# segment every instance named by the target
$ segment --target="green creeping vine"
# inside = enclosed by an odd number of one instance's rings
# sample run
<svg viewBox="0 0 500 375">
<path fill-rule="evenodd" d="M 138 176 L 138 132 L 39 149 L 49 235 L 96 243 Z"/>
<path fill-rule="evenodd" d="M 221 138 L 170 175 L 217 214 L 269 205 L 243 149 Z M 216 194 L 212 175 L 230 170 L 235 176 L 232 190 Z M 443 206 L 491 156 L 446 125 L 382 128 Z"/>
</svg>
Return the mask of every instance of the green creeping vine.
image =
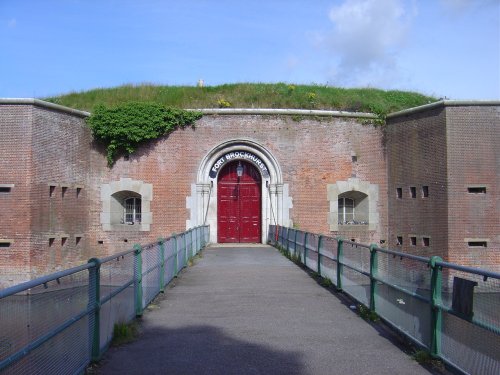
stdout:
<svg viewBox="0 0 500 375">
<path fill-rule="evenodd" d="M 95 107 L 93 113 L 87 120 L 94 137 L 103 142 L 106 146 L 108 166 L 112 166 L 118 155 L 126 153 L 131 154 L 136 150 L 139 144 L 145 141 L 158 138 L 171 132 L 178 128 L 182 128 L 191 125 L 203 115 L 199 112 L 191 112 L 176 108 L 170 108 L 154 102 L 128 102 L 114 107 L 110 107 L 100 104 Z"/>
</svg>

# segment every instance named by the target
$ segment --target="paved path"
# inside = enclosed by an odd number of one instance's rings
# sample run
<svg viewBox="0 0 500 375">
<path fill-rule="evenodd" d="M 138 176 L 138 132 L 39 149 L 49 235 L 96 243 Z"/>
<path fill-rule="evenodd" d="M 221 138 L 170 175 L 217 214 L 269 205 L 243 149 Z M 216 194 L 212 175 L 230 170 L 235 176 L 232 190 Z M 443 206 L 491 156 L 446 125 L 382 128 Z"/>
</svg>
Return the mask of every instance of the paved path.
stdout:
<svg viewBox="0 0 500 375">
<path fill-rule="evenodd" d="M 142 333 L 137 341 L 124 346 L 109 349 L 98 370 L 99 374 L 346 374 L 425 374 L 429 373 L 353 312 L 334 295 L 320 286 L 302 270 L 284 257 L 275 249 L 263 245 L 256 247 L 210 247 L 204 250 L 201 258 L 175 281 L 175 286 L 168 289 L 156 303 L 158 307 L 145 312 L 141 326 Z"/>
</svg>

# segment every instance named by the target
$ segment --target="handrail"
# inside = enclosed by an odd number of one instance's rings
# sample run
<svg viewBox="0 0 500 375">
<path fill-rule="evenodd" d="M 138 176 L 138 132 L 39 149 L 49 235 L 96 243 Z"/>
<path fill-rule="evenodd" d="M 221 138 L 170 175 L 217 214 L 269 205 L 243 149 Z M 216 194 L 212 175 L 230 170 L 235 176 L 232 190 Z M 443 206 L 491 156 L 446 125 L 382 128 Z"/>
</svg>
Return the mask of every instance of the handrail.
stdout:
<svg viewBox="0 0 500 375">
<path fill-rule="evenodd" d="M 0 372 L 13 366 L 24 366 L 32 360 L 40 361 L 51 360 L 50 366 L 53 373 L 64 372 L 78 373 L 92 361 L 98 360 L 109 345 L 115 324 L 128 322 L 137 315 L 141 315 L 144 309 L 156 295 L 164 291 L 165 287 L 209 241 L 209 226 L 199 226 L 177 235 L 173 235 L 145 245 L 134 245 L 134 248 L 102 258 L 92 258 L 85 264 L 38 278 L 0 291 L 0 306 L 6 314 L 0 322 Z M 58 341 L 63 340 L 65 346 L 73 348 L 74 358 L 46 356 L 43 351 Z M 26 292 L 20 300 L 14 295 L 38 286 L 43 285 L 48 289 L 47 283 L 55 280 L 62 286 L 47 293 L 43 291 L 35 295 Z M 40 312 L 51 317 L 50 322 L 40 325 L 36 320 Z M 79 273 L 79 284 L 65 283 L 65 278 Z M 173 252 L 165 260 L 166 245 Z M 82 342 L 89 343 L 88 347 L 88 351 L 82 349 Z M 72 327 L 79 327 L 78 335 L 73 334 Z M 88 327 L 82 331 L 78 323 Z M 119 303 L 111 303 L 115 298 L 119 298 Z M 10 308 L 14 308 L 12 315 L 7 313 Z M 146 266 L 142 270 L 143 256 Z M 128 269 L 125 279 L 122 272 Z M 36 324 L 30 324 L 33 318 Z M 123 301 L 128 297 L 129 303 Z M 118 259 L 123 262 L 112 262 Z M 6 321 L 10 317 L 12 321 Z"/>
<path fill-rule="evenodd" d="M 436 256 L 426 257 L 381 248 L 374 244 L 368 245 L 279 226 L 269 225 L 268 243 L 277 247 L 286 255 L 323 277 L 332 277 L 331 283 L 339 290 L 349 295 L 419 346 L 429 351 L 432 356 L 440 359 L 457 370 L 471 373 L 500 374 L 500 360 L 492 364 L 491 349 L 500 347 L 500 325 L 496 314 L 500 308 L 500 273 L 447 262 Z M 482 334 L 481 344 L 470 341 L 471 336 Z M 307 255 L 308 250 L 318 255 L 315 265 Z M 366 272 L 366 263 L 360 268 L 361 262 L 366 262 L 365 255 L 369 255 L 370 272 Z M 363 259 L 353 259 L 353 249 L 363 255 Z M 328 241 L 331 255 L 324 253 L 323 246 Z M 317 244 L 307 243 L 312 236 L 318 236 Z M 344 269 L 349 269 L 352 276 L 345 278 Z M 464 352 L 452 352 L 457 344 Z M 397 257 L 408 260 L 404 263 L 392 259 Z M 482 282 L 476 276 L 467 279 L 467 275 L 482 276 Z M 352 249 L 347 250 L 347 259 L 345 245 L 353 245 Z M 466 362 L 472 356 L 479 356 L 473 361 Z M 457 320 L 447 324 L 451 316 Z M 291 230 L 295 231 L 295 235 L 287 235 Z M 321 262 L 328 258 L 332 263 Z M 453 273 L 452 270 L 462 272 L 462 274 Z M 484 330 L 479 333 L 471 330 Z M 464 342 L 454 343 L 456 339 Z M 478 300 L 476 306 L 472 301 Z M 459 331 L 449 332 L 454 329 Z M 368 278 L 370 283 L 366 284 Z"/>
<path fill-rule="evenodd" d="M 500 273 L 479 268 L 475 268 L 471 267 L 458 265 L 456 264 L 443 261 L 442 261 L 435 262 L 437 266 L 450 268 L 456 270 L 479 275 L 487 277 L 495 278 L 496 279 L 500 279 Z"/>
<path fill-rule="evenodd" d="M 430 258 L 415 255 L 406 253 L 399 252 L 387 249 L 379 248 L 381 247 L 376 247 L 376 250 L 380 252 L 393 255 L 401 258 L 405 258 L 427 263 L 430 261 Z"/>
<path fill-rule="evenodd" d="M 19 293 L 37 286 L 46 284 L 51 281 L 57 280 L 70 275 L 90 268 L 96 266 L 92 263 L 87 263 L 85 264 L 44 276 L 16 285 L 0 290 L 0 299 Z"/>
</svg>

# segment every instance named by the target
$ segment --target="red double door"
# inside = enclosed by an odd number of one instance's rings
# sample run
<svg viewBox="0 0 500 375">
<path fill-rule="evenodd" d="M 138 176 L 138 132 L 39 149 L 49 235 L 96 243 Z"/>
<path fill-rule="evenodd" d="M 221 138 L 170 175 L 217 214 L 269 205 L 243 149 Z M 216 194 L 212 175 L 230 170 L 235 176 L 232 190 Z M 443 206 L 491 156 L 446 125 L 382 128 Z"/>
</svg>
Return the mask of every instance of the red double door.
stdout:
<svg viewBox="0 0 500 375">
<path fill-rule="evenodd" d="M 227 165 L 219 172 L 217 189 L 218 211 L 218 243 L 254 243 L 261 242 L 261 177 L 259 172 L 252 164 L 242 161 L 235 161 Z M 243 168 L 242 176 L 238 177 L 237 172 L 238 164 Z"/>
</svg>

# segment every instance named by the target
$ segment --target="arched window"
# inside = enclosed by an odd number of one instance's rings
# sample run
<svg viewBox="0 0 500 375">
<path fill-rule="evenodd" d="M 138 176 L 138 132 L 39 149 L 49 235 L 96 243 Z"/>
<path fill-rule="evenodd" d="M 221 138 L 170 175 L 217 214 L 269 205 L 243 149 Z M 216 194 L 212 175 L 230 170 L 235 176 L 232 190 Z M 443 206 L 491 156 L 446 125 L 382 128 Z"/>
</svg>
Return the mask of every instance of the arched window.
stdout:
<svg viewBox="0 0 500 375">
<path fill-rule="evenodd" d="M 142 196 L 132 191 L 120 191 L 111 195 L 111 225 L 125 224 L 130 225 L 137 224 L 141 224 L 142 220 Z"/>
<path fill-rule="evenodd" d="M 364 225 L 368 224 L 369 210 L 368 204 L 369 202 L 367 194 L 357 191 L 350 191 L 339 195 L 338 202 L 338 225 Z"/>
<path fill-rule="evenodd" d="M 141 199 L 136 197 L 129 197 L 124 200 L 124 223 L 128 224 L 141 223 Z"/>
<path fill-rule="evenodd" d="M 153 186 L 138 180 L 133 180 L 129 178 L 120 178 L 120 180 L 101 185 L 101 190 L 102 212 L 100 213 L 102 228 L 106 231 L 149 231 L 152 220 L 151 204 L 153 195 Z"/>
</svg>

